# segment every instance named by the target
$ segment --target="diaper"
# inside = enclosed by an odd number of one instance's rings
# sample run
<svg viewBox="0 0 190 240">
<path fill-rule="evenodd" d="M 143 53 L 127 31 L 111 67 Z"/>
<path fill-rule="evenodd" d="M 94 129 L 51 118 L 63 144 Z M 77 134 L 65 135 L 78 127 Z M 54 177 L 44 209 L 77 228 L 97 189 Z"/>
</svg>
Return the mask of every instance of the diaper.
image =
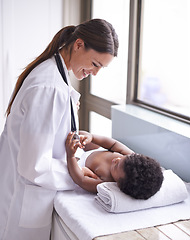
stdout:
<svg viewBox="0 0 190 240">
<path fill-rule="evenodd" d="M 80 156 L 78 154 L 79 159 L 80 158 L 78 162 L 78 165 L 81 167 L 85 167 L 85 163 L 88 156 L 92 153 L 96 151 L 105 151 L 105 149 L 101 147 L 100 148 L 87 151 L 85 153 L 84 149 L 82 153 Z"/>
</svg>

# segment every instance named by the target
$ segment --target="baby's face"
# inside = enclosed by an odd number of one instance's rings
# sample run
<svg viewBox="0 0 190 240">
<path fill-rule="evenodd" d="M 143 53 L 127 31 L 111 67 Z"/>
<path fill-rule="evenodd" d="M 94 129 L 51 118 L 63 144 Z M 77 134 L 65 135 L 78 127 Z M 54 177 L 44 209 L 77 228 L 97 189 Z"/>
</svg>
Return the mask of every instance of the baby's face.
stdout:
<svg viewBox="0 0 190 240">
<path fill-rule="evenodd" d="M 119 179 L 125 176 L 123 168 L 124 168 L 124 161 L 126 157 L 127 156 L 121 156 L 123 157 L 118 157 L 113 159 L 112 162 L 110 172 L 111 170 L 111 174 L 115 182 L 118 182 Z"/>
</svg>

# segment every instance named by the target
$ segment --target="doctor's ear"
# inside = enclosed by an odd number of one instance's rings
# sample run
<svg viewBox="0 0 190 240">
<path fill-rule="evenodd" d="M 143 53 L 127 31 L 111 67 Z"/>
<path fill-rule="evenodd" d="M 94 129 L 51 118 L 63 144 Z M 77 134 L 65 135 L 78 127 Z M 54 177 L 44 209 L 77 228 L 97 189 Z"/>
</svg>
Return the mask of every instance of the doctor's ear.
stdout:
<svg viewBox="0 0 190 240">
<path fill-rule="evenodd" d="M 81 39 L 77 39 L 74 44 L 74 49 L 75 51 L 79 49 L 84 47 L 84 41 Z"/>
</svg>

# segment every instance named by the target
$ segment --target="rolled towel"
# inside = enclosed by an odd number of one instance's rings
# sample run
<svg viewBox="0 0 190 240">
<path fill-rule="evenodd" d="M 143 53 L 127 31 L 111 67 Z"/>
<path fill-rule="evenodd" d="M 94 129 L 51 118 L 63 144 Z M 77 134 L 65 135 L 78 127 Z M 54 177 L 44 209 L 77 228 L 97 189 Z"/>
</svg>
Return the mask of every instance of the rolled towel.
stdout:
<svg viewBox="0 0 190 240">
<path fill-rule="evenodd" d="M 161 187 L 159 191 L 154 195 L 150 198 L 146 200 L 139 199 L 135 199 L 124 193 L 118 187 L 116 182 L 106 182 L 102 183 L 97 186 L 97 195 L 95 198 L 96 202 L 103 207 L 106 211 L 116 213 L 129 212 L 156 207 L 160 207 L 177 203 L 184 201 L 188 197 L 188 193 L 184 182 L 171 170 L 165 170 L 163 173 L 164 179 Z"/>
</svg>

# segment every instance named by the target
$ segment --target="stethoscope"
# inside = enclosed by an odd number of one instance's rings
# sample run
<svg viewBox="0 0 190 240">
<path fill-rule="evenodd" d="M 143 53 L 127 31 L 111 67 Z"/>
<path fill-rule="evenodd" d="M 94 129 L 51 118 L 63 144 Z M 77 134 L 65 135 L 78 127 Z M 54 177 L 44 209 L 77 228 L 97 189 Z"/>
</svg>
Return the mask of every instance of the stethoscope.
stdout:
<svg viewBox="0 0 190 240">
<path fill-rule="evenodd" d="M 67 79 L 65 73 L 62 62 L 60 56 L 58 52 L 56 52 L 54 56 L 55 58 L 58 69 L 65 83 L 68 85 Z M 71 114 L 71 130 L 72 132 L 76 132 L 77 131 L 75 119 L 73 108 L 72 101 L 70 97 Z M 80 139 L 78 135 L 78 134 L 75 133 L 73 137 L 73 139 Z"/>
</svg>

